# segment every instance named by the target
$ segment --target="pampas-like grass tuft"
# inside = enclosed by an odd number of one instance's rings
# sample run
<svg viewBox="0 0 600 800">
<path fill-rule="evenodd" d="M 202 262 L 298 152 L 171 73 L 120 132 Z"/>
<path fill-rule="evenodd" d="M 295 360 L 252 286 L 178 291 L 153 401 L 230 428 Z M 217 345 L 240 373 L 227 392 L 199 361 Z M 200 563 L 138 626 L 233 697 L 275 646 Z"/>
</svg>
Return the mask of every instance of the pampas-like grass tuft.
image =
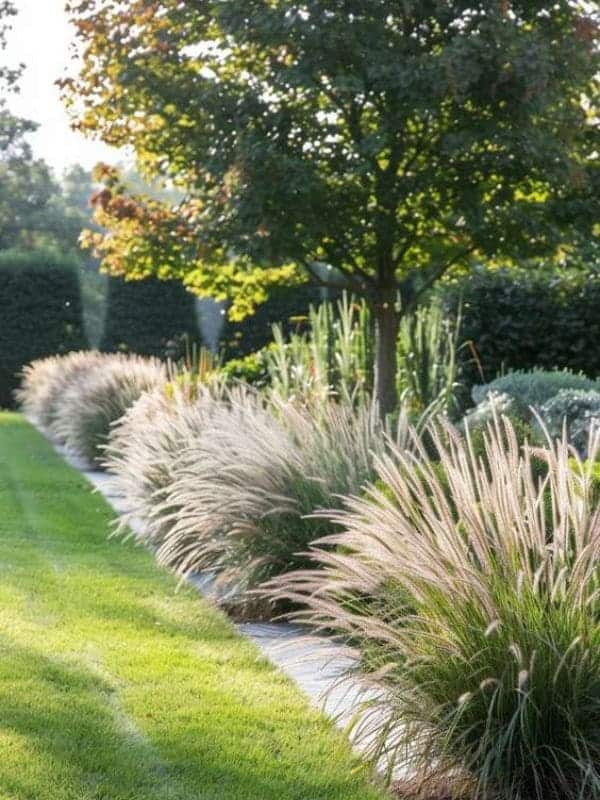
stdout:
<svg viewBox="0 0 600 800">
<path fill-rule="evenodd" d="M 372 408 L 355 409 L 330 402 L 313 409 L 282 401 L 268 401 L 253 392 L 238 387 L 204 417 L 201 429 L 172 467 L 172 483 L 156 513 L 160 515 L 178 509 L 157 551 L 158 561 L 184 575 L 206 569 L 218 574 L 221 583 L 235 587 L 236 604 L 254 603 L 251 592 L 272 576 L 307 564 L 303 553 L 313 540 L 331 531 L 330 521 L 309 515 L 332 504 L 336 495 L 357 492 L 373 475 L 374 454 L 386 451 L 386 435 Z"/>
<path fill-rule="evenodd" d="M 46 431 L 56 437 L 57 432 L 52 429 L 57 417 L 60 405 L 67 390 L 78 377 L 84 377 L 92 370 L 107 360 L 110 356 L 94 351 L 76 351 L 63 356 L 52 356 L 34 361 L 23 369 L 21 385 L 15 394 L 17 401 L 25 413 Z"/>
<path fill-rule="evenodd" d="M 103 467 L 103 450 L 107 443 L 111 427 L 140 397 L 143 393 L 157 388 L 166 382 L 166 369 L 158 360 L 132 355 L 117 354 L 103 358 L 89 369 L 81 370 L 72 376 L 64 394 L 58 403 L 55 418 L 49 428 L 72 454 L 91 465 Z"/>
<path fill-rule="evenodd" d="M 474 779 L 476 797 L 510 800 L 585 800 L 600 798 L 600 511 L 593 502 L 591 462 L 582 462 L 565 441 L 549 442 L 542 450 L 520 449 L 509 421 L 496 421 L 486 434 L 485 458 L 476 458 L 469 442 L 448 426 L 430 430 L 442 466 L 431 463 L 415 435 L 412 449 L 398 449 L 377 458 L 377 473 L 388 489 L 371 488 L 366 496 L 346 500 L 344 510 L 326 515 L 340 530 L 312 547 L 313 568 L 279 578 L 268 587 L 273 597 L 306 606 L 296 616 L 320 629 L 332 630 L 357 650 L 361 672 L 377 687 L 380 707 L 375 709 L 372 698 L 363 710 L 378 727 L 372 743 L 372 755 L 402 765 L 416 775 Z M 545 458 L 549 471 L 545 479 L 534 478 L 533 456 Z M 598 454 L 598 435 L 594 436 L 589 452 Z"/>
<path fill-rule="evenodd" d="M 129 535 L 135 527 L 135 539 L 154 547 L 159 546 L 172 526 L 177 509 L 165 500 L 173 481 L 173 468 L 187 447 L 203 434 L 209 417 L 221 401 L 222 387 L 217 384 L 209 386 L 197 385 L 193 393 L 188 392 L 188 387 L 173 383 L 143 394 L 113 427 L 105 453 L 104 467 L 115 476 L 117 488 L 127 500 L 127 509 L 120 516 L 115 533 Z M 143 526 L 131 525 L 140 520 Z"/>
</svg>

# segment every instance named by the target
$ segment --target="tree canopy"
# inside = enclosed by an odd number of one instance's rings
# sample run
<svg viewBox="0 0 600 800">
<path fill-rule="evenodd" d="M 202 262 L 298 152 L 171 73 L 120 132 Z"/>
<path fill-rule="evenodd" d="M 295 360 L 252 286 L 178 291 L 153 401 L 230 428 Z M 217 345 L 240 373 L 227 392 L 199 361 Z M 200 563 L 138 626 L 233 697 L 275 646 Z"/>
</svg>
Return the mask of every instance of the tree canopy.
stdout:
<svg viewBox="0 0 600 800">
<path fill-rule="evenodd" d="M 110 236 L 93 240 L 114 273 L 181 277 L 196 293 L 232 298 L 234 312 L 249 312 L 271 282 L 306 279 L 351 289 L 369 299 L 379 324 L 379 395 L 385 409 L 393 404 L 394 341 L 400 314 L 449 269 L 467 266 L 473 257 L 513 260 L 559 256 L 597 234 L 600 188 L 600 130 L 598 118 L 599 11 L 584 2 L 524 0 L 452 0 L 315 0 L 309 4 L 284 0 L 206 0 L 202 4 L 165 0 L 71 0 L 68 7 L 76 24 L 82 59 L 81 72 L 63 85 L 79 128 L 112 144 L 133 146 L 144 173 L 174 182 L 186 195 L 176 205 L 126 194 L 111 171 L 97 207 Z"/>
</svg>

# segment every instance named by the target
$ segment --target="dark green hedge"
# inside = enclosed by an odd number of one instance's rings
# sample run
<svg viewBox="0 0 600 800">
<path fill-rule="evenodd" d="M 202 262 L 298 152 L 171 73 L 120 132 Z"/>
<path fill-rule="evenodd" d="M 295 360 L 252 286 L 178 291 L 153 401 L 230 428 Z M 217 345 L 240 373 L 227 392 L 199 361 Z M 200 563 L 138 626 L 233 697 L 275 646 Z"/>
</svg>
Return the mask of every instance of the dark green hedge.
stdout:
<svg viewBox="0 0 600 800">
<path fill-rule="evenodd" d="M 136 281 L 126 281 L 121 278 L 110 278 L 109 282 L 104 330 L 100 349 L 107 352 L 123 351 L 162 357 L 168 354 L 176 358 L 185 355 L 186 339 L 188 344 L 200 342 L 200 334 L 195 306 L 195 298 L 178 281 L 163 281 L 153 278 Z"/>
<path fill-rule="evenodd" d="M 9 407 L 13 405 L 13 393 L 19 382 L 19 373 L 23 366 L 35 359 L 54 354 L 59 354 L 88 347 L 83 326 L 81 297 L 77 272 L 77 261 L 51 252 L 36 251 L 28 252 L 6 251 L 0 253 L 0 406 Z"/>
<path fill-rule="evenodd" d="M 315 285 L 305 284 L 300 286 L 284 286 L 273 288 L 267 301 L 258 306 L 254 315 L 238 323 L 226 322 L 222 337 L 222 346 L 225 360 L 242 357 L 259 350 L 272 341 L 272 327 L 276 322 L 281 325 L 286 337 L 294 331 L 302 330 L 310 305 L 317 306 L 326 299 L 322 289 Z M 329 291 L 329 299 L 336 299 L 339 293 Z"/>
<path fill-rule="evenodd" d="M 568 368 L 595 377 L 600 376 L 600 276 L 591 272 L 578 271 L 560 272 L 553 269 L 529 271 L 517 270 L 480 271 L 444 291 L 445 301 L 451 309 L 456 309 L 462 296 L 462 317 L 461 340 L 472 343 L 474 354 L 467 348 L 464 352 L 466 362 L 465 379 L 471 384 L 483 382 L 488 382 L 503 371 L 539 367 L 547 369 Z"/>
</svg>

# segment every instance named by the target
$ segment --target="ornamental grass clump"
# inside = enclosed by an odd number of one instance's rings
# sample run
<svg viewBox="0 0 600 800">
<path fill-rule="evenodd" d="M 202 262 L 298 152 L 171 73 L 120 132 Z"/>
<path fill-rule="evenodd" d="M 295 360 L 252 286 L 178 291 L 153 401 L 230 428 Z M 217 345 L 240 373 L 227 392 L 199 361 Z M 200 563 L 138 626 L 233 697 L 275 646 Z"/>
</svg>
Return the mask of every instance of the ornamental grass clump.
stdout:
<svg viewBox="0 0 600 800">
<path fill-rule="evenodd" d="M 301 399 L 311 402 L 321 402 L 334 397 L 351 404 L 366 403 L 373 392 L 370 377 L 373 370 L 373 323 L 368 305 L 344 293 L 335 304 L 327 302 L 310 309 L 305 331 L 285 337 L 281 326 L 274 325 L 271 345 L 243 362 L 238 362 L 236 367 L 245 366 L 249 374 L 262 381 L 281 397 Z M 434 301 L 402 316 L 397 348 L 398 366 L 396 387 L 403 404 L 417 416 L 434 407 L 439 411 L 456 410 L 456 397 L 461 369 L 460 352 L 460 319 L 452 321 L 445 316 L 439 303 Z"/>
<path fill-rule="evenodd" d="M 448 426 L 431 430 L 440 461 L 431 463 L 415 435 L 411 447 L 377 457 L 377 471 L 388 490 L 371 489 L 364 497 L 347 499 L 344 510 L 327 515 L 342 529 L 312 547 L 313 568 L 280 579 L 269 586 L 274 597 L 306 605 L 297 616 L 320 629 L 334 630 L 357 650 L 359 668 L 377 689 L 379 699 L 366 702 L 362 713 L 370 715 L 373 757 L 386 757 L 426 780 L 439 775 L 472 787 L 473 797 L 509 800 L 579 800 L 600 797 L 600 512 L 593 499 L 593 463 L 581 461 L 565 441 L 548 441 L 543 449 L 520 448 L 509 420 L 497 421 L 487 431 L 485 459 L 475 456 L 469 441 Z M 531 459 L 543 456 L 548 466 L 545 479 L 534 478 Z M 589 452 L 598 454 L 598 436 L 594 433 Z"/>
<path fill-rule="evenodd" d="M 173 467 L 187 446 L 203 433 L 207 419 L 220 401 L 221 387 L 216 384 L 210 386 L 196 384 L 193 393 L 187 383 L 172 383 L 143 394 L 113 427 L 105 453 L 104 467 L 115 476 L 116 485 L 127 501 L 127 510 L 120 513 L 116 534 L 134 535 L 137 540 L 153 547 L 159 546 L 172 525 L 176 508 L 164 502 L 173 481 Z M 142 526 L 131 524 L 138 521 L 142 522 Z"/>
<path fill-rule="evenodd" d="M 21 373 L 21 381 L 19 387 L 15 392 L 15 397 L 20 408 L 29 418 L 37 422 L 45 405 L 45 398 L 49 382 L 53 379 L 60 367 L 62 358 L 58 356 L 49 356 L 32 362 L 24 367 Z"/>
<path fill-rule="evenodd" d="M 144 392 L 154 390 L 166 381 L 166 368 L 158 360 L 132 355 L 115 354 L 104 358 L 93 368 L 79 372 L 71 382 L 59 404 L 56 418 L 51 427 L 72 454 L 89 464 L 102 468 L 104 459 L 103 450 L 107 443 L 111 427 L 139 398 Z"/>
<path fill-rule="evenodd" d="M 70 386 L 106 360 L 108 356 L 95 351 L 76 351 L 63 356 L 52 356 L 34 361 L 23 369 L 21 385 L 16 394 L 17 401 L 25 413 L 46 431 L 56 437 L 57 433 L 54 427 L 64 395 Z"/>
<path fill-rule="evenodd" d="M 173 468 L 173 484 L 163 504 L 165 511 L 177 507 L 176 519 L 157 552 L 159 561 L 184 575 L 201 570 L 214 571 L 222 585 L 228 585 L 230 603 L 242 607 L 255 602 L 252 591 L 275 575 L 306 565 L 305 550 L 314 539 L 332 531 L 329 520 L 307 516 L 332 505 L 336 495 L 357 492 L 373 477 L 373 454 L 385 452 L 386 435 L 373 409 L 329 402 L 310 408 L 286 400 L 267 399 L 239 386 L 211 413 L 201 434 L 190 443 Z"/>
</svg>

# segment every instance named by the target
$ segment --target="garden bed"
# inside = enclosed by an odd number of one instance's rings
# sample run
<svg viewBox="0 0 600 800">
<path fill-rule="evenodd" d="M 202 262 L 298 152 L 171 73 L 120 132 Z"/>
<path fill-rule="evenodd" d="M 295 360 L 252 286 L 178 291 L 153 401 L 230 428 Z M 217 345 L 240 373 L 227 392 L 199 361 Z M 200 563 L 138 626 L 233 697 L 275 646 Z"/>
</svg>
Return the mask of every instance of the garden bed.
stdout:
<svg viewBox="0 0 600 800">
<path fill-rule="evenodd" d="M 369 751 L 373 739 L 364 731 L 366 726 L 354 726 L 352 732 L 348 730 L 356 716 L 357 708 L 370 697 L 375 698 L 377 694 L 358 677 L 347 677 L 357 666 L 356 657 L 351 655 L 347 648 L 342 648 L 330 639 L 301 626 L 280 620 L 263 622 L 231 619 L 239 632 L 253 643 L 271 663 L 293 681 L 314 706 L 328 717 L 354 741 L 358 753 Z M 90 470 L 82 460 L 75 457 L 59 444 L 52 443 L 57 453 L 73 467 L 81 472 L 95 489 L 101 494 L 117 514 L 127 514 L 131 509 L 116 477 L 99 470 Z M 187 582 L 210 602 L 223 607 L 224 588 L 216 586 L 211 573 L 198 573 L 189 576 Z M 405 779 L 405 772 L 399 764 L 392 772 L 399 786 L 410 785 Z M 139 537 L 144 535 L 144 521 L 131 517 L 129 523 Z M 387 774 L 390 766 L 384 756 L 379 765 L 381 775 Z M 438 800 L 435 791 L 431 800 Z M 412 793 L 416 784 L 410 783 Z"/>
<path fill-rule="evenodd" d="M 120 515 L 114 532 L 145 545 L 159 563 L 206 591 L 209 575 L 213 601 L 238 619 L 268 620 L 283 612 L 311 630 L 349 648 L 351 662 L 337 659 L 334 680 L 359 681 L 368 694 L 350 696 L 344 712 L 353 743 L 369 763 L 394 777 L 419 779 L 397 787 L 402 796 L 445 797 L 448 787 L 459 796 L 535 800 L 596 797 L 600 791 L 597 709 L 598 673 L 598 567 L 600 550 L 597 411 L 600 399 L 595 382 L 570 372 L 511 373 L 473 393 L 477 407 L 455 426 L 433 409 L 420 416 L 405 405 L 395 419 L 382 419 L 370 398 L 283 395 L 272 388 L 259 392 L 246 385 L 223 383 L 220 375 L 165 371 L 155 362 L 77 352 L 28 366 L 19 395 L 26 413 L 63 453 L 108 472 L 99 482 Z M 273 658 L 261 627 L 259 635 L 246 631 Z"/>
</svg>

